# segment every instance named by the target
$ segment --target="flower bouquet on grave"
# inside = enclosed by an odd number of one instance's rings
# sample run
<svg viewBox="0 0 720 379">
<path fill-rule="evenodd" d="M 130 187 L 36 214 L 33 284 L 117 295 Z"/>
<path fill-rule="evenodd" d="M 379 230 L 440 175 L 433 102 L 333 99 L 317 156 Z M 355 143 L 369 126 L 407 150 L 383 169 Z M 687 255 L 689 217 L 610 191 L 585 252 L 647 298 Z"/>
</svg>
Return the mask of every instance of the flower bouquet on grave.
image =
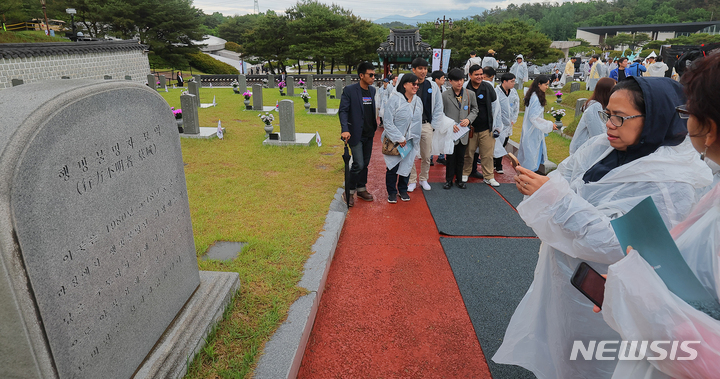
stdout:
<svg viewBox="0 0 720 379">
<path fill-rule="evenodd" d="M 245 91 L 242 95 L 244 96 L 245 100 L 250 100 L 251 96 L 253 95 L 252 92 L 248 91 Z"/>
<path fill-rule="evenodd" d="M 555 93 L 555 95 L 557 98 L 557 103 L 560 103 L 561 101 L 561 96 L 563 95 L 562 92 L 559 91 Z"/>
<path fill-rule="evenodd" d="M 264 113 L 266 114 L 260 114 L 258 115 L 265 124 L 269 126 L 274 120 L 274 116 L 268 112 Z"/>
<path fill-rule="evenodd" d="M 566 114 L 565 110 L 560 108 L 556 110 L 552 108 L 551 109 L 550 113 L 555 119 L 555 124 L 559 130 L 560 129 L 561 129 L 563 125 L 561 120 L 565 115 Z"/>
<path fill-rule="evenodd" d="M 181 119 L 182 119 L 182 110 L 180 109 L 174 109 L 174 107 L 171 107 L 171 109 L 176 120 Z"/>
<path fill-rule="evenodd" d="M 286 86 L 286 85 L 285 81 L 281 81 L 278 83 L 278 87 L 281 95 L 284 95 L 284 89 Z"/>
<path fill-rule="evenodd" d="M 298 85 L 303 87 L 303 89 L 306 83 L 301 79 L 299 79 L 298 84 Z"/>
<path fill-rule="evenodd" d="M 311 98 L 308 92 L 304 90 L 301 94 L 300 96 L 303 100 L 305 103 L 309 103 L 309 99 Z"/>
<path fill-rule="evenodd" d="M 233 90 L 235 94 L 240 94 L 239 83 L 237 80 L 233 80 L 233 82 L 231 83 Z"/>
</svg>

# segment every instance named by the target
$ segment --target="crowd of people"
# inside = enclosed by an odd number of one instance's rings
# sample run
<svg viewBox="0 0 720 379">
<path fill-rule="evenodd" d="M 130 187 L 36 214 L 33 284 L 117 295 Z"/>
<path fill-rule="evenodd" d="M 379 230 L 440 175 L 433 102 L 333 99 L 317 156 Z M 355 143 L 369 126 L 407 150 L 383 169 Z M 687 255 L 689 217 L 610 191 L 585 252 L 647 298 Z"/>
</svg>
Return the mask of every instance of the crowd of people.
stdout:
<svg viewBox="0 0 720 379">
<path fill-rule="evenodd" d="M 589 63 L 586 79 L 593 80 L 593 94 L 587 103 L 570 147 L 570 155 L 548 176 L 536 171 L 547 155 L 544 136 L 557 126 L 544 118 L 545 94 L 549 86 L 569 73 L 558 73 L 558 77 L 537 76 L 523 98 L 525 108 L 514 184 L 525 197 L 516 210 L 542 242 L 533 282 L 512 317 L 499 350 L 492 356 L 494 362 L 522 366 L 541 378 L 720 378 L 720 322 L 673 295 L 655 271 L 635 250 L 623 251 L 610 223 L 650 196 L 689 266 L 716 301 L 720 298 L 720 188 L 712 173 L 720 171 L 720 93 L 720 52 L 695 61 L 679 82 L 663 76 L 666 70 L 656 59 L 640 64 L 621 58 L 613 69 L 594 56 Z M 445 154 L 446 172 L 444 188 L 465 188 L 469 176 L 479 177 L 488 185 L 497 186 L 493 173 L 503 169 L 496 161 L 506 154 L 504 147 L 518 117 L 520 97 L 515 89 L 518 79 L 528 75 L 522 55 L 494 86 L 496 72 L 489 58 L 487 66 L 474 55 L 463 69 L 456 68 L 427 78 L 427 61 L 415 59 L 412 73 L 385 79 L 377 94 L 373 86 L 374 67 L 366 62 L 357 67 L 361 83 L 348 87 L 342 96 L 340 109 L 341 135 L 353 151 L 350 190 L 363 200 L 373 201 L 367 190 L 367 167 L 375 131 L 381 122 L 388 202 L 410 201 L 415 156 L 422 158 L 419 182 L 423 190 L 431 190 L 426 178 L 432 154 Z M 652 353 L 635 360 L 600 359 L 569 359 L 575 341 L 620 341 L 693 341 L 696 354 L 693 360 L 652 359 Z M 571 285 L 571 275 L 582 261 L 607 277 L 602 311 Z M 393 155 L 392 146 L 410 147 L 405 154 Z M 447 89 L 437 81 L 447 79 Z"/>
</svg>

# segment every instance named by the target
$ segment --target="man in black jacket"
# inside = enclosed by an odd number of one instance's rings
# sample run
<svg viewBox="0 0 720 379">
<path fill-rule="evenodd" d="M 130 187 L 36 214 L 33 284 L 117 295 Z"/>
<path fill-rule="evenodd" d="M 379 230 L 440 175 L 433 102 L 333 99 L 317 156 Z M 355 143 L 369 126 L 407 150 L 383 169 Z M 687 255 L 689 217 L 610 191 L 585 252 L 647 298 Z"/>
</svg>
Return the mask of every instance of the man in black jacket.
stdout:
<svg viewBox="0 0 720 379">
<path fill-rule="evenodd" d="M 353 161 L 350 170 L 349 186 L 350 198 L 346 200 L 343 192 L 343 200 L 350 206 L 354 206 L 354 194 L 366 201 L 373 201 L 374 197 L 367 190 L 368 165 L 371 157 L 374 134 L 377 128 L 377 120 L 374 83 L 375 69 L 370 62 L 362 62 L 357 69 L 360 80 L 358 84 L 353 84 L 345 87 L 342 94 L 338 113 L 341 126 L 341 139 L 347 142 L 351 150 Z"/>
<path fill-rule="evenodd" d="M 465 155 L 465 159 L 463 171 L 463 181 L 467 181 L 469 176 L 483 179 L 485 183 L 496 187 L 496 182 L 494 178 L 494 165 L 493 156 L 495 141 L 492 133 L 494 124 L 492 107 L 492 103 L 497 100 L 497 95 L 492 85 L 488 81 L 484 81 L 483 72 L 484 69 L 477 65 L 475 65 L 469 68 L 470 75 L 470 80 L 467 85 L 467 89 L 475 93 L 478 109 L 478 115 L 472 123 L 471 134 Z M 476 164 L 478 157 L 481 159 L 482 174 L 476 171 Z M 479 149 L 479 154 L 475 154 L 476 149 Z"/>
</svg>

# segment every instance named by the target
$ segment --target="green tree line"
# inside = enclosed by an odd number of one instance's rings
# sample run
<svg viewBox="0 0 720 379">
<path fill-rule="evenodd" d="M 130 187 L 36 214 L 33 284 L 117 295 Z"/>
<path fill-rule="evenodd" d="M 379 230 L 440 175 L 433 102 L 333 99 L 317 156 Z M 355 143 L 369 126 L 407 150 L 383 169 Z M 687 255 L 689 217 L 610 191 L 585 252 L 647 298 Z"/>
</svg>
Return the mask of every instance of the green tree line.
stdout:
<svg viewBox="0 0 720 379">
<path fill-rule="evenodd" d="M 720 2 L 711 0 L 591 0 L 586 2 L 540 3 L 525 3 L 520 5 L 510 4 L 504 10 L 498 7 L 488 10 L 472 18 L 480 23 L 498 24 L 511 19 L 518 19 L 529 23 L 548 36 L 553 40 L 568 40 L 574 38 L 578 27 L 640 24 L 648 24 L 694 22 L 717 20 L 720 16 Z"/>
</svg>

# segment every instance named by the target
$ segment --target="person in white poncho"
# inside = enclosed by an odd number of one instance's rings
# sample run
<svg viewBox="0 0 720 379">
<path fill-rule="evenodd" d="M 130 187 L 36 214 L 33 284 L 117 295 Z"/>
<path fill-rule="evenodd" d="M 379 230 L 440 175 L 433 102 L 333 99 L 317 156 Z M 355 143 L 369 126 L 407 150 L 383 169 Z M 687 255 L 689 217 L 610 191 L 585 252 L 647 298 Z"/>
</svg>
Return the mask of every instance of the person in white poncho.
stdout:
<svg viewBox="0 0 720 379">
<path fill-rule="evenodd" d="M 528 69 L 527 64 L 524 60 L 523 54 L 519 54 L 516 58 L 516 62 L 512 66 L 510 69 L 510 73 L 514 74 L 516 78 L 515 89 L 520 91 L 524 87 L 524 83 L 528 80 L 529 76 L 528 75 Z"/>
<path fill-rule="evenodd" d="M 386 165 L 386 186 L 389 203 L 396 203 L 398 192 L 402 201 L 409 201 L 408 187 L 410 171 L 414 164 L 415 157 L 419 154 L 422 125 L 423 104 L 416 94 L 418 87 L 418 78 L 413 74 L 405 74 L 398 80 L 399 84 L 391 94 L 385 106 L 383 119 L 385 125 L 381 140 L 387 137 L 393 142 L 405 147 L 409 140 L 413 142 L 413 149 L 403 158 L 398 155 L 383 155 Z"/>
<path fill-rule="evenodd" d="M 537 171 L 539 167 L 547 158 L 547 150 L 545 142 L 545 136 L 553 130 L 557 128 L 552 121 L 544 120 L 544 108 L 546 104 L 545 93 L 549 85 L 549 78 L 544 75 L 539 75 L 533 82 L 524 99 L 524 103 L 526 107 L 524 115 L 521 136 L 517 158 L 522 166 L 533 171 Z"/>
<path fill-rule="evenodd" d="M 626 341 L 701 341 L 688 346 L 697 352 L 695 359 L 689 360 L 676 359 L 620 361 L 612 378 L 717 378 L 720 374 L 720 322 L 694 308 L 670 292 L 651 266 L 635 251 L 631 251 L 628 256 L 609 267 L 602 312 L 603 319 Z M 718 299 L 720 295 L 720 184 L 716 186 L 703 197 L 687 218 L 670 231 L 685 260 L 706 289 Z M 716 53 L 694 64 L 694 68 L 683 76 L 688 98 L 687 105 L 678 110 L 680 115 L 688 118 L 687 124 L 691 140 L 697 151 L 715 163 L 720 162 L 720 96 L 717 91 L 720 81 L 720 54 Z M 688 354 L 679 350 L 676 356 L 686 358 Z M 646 357 L 659 355 L 648 350 Z M 662 348 L 670 348 L 667 343 Z"/>
<path fill-rule="evenodd" d="M 608 266 L 623 258 L 624 254 L 610 224 L 611 220 L 623 215 L 648 196 L 652 197 L 666 225 L 672 227 L 685 218 L 696 201 L 695 189 L 708 185 L 712 179 L 710 169 L 700 160 L 686 136 L 688 130 L 673 108 L 684 103 L 681 85 L 669 79 L 632 77 L 615 86 L 606 110 L 607 134 L 594 137 L 560 164 L 557 170 L 544 177 L 521 167 L 517 168 L 516 186 L 526 197 L 517 208 L 519 214 L 542 241 L 533 282 L 512 317 L 501 346 L 492 359 L 497 363 L 519 365 L 531 371 L 539 378 L 610 378 L 617 364 L 617 360 L 570 360 L 573 343 L 580 340 L 587 347 L 590 341 L 619 340 L 620 336 L 606 324 L 601 315 L 592 313 L 593 304 L 571 285 L 570 278 L 575 268 L 583 260 L 592 262 L 592 267 L 604 274 Z"/>
<path fill-rule="evenodd" d="M 581 146 L 591 138 L 597 135 L 601 135 L 606 133 L 605 123 L 601 120 L 599 112 L 604 110 L 609 100 L 610 94 L 616 83 L 613 79 L 607 78 L 603 78 L 598 81 L 593 94 L 583 107 L 583 113 L 576 129 L 569 147 L 570 154 L 573 154 Z"/>
<path fill-rule="evenodd" d="M 515 76 L 511 73 L 506 73 L 501 76 L 500 84 L 495 89 L 498 101 L 498 106 L 495 111 L 494 120 L 500 120 L 501 126 L 499 130 L 499 136 L 495 139 L 494 158 L 494 171 L 500 174 L 504 174 L 502 163 L 502 159 L 507 153 L 505 147 L 512 133 L 513 126 L 517 120 L 519 112 L 519 98 L 514 87 L 516 82 Z"/>
</svg>

